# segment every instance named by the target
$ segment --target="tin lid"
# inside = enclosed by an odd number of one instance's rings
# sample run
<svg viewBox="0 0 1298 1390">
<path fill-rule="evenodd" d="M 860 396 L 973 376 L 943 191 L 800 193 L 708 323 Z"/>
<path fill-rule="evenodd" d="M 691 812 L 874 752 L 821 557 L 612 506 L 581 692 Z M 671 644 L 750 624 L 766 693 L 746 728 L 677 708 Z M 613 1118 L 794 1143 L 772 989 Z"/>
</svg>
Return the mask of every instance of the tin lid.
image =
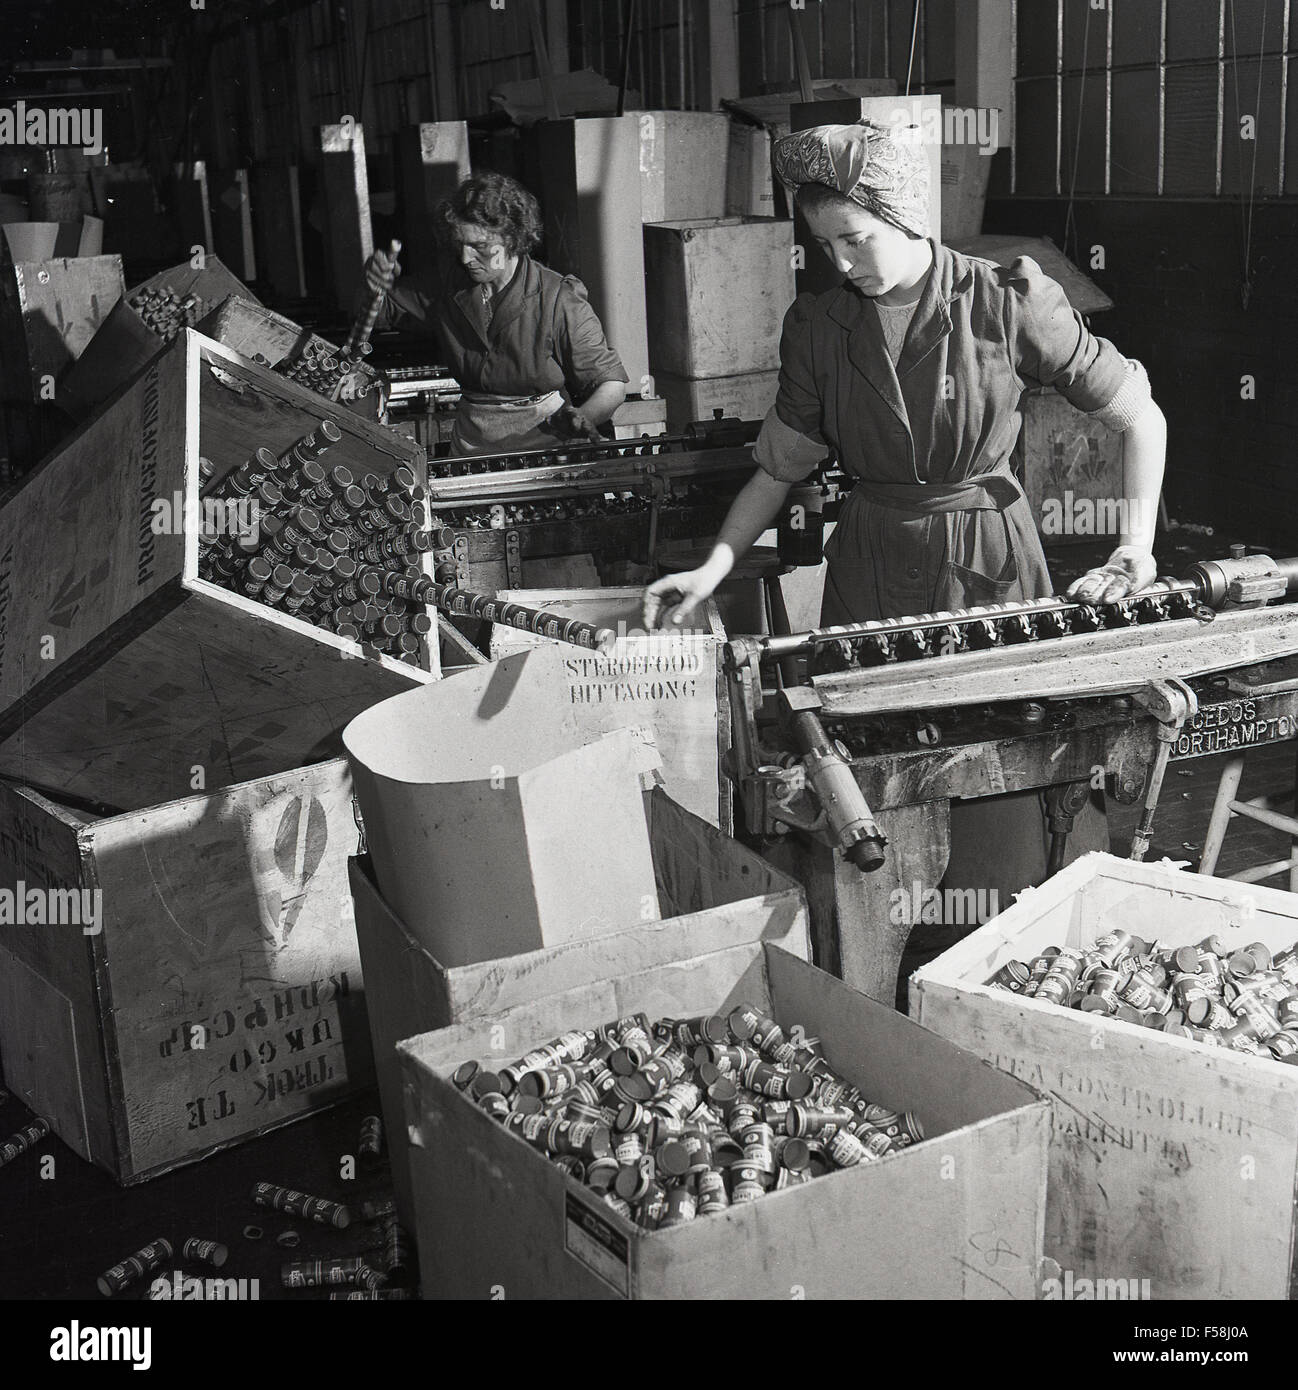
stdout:
<svg viewBox="0 0 1298 1390">
<path fill-rule="evenodd" d="M 528 1115 L 540 1113 L 545 1109 L 542 1101 L 536 1094 L 522 1093 L 517 1096 L 513 1103 L 514 1112 L 521 1115 Z"/>
<path fill-rule="evenodd" d="M 790 1138 L 785 1142 L 781 1154 L 781 1161 L 784 1167 L 795 1172 L 807 1171 L 811 1164 L 811 1152 L 807 1143 L 802 1138 Z"/>
<path fill-rule="evenodd" d="M 691 1160 L 689 1151 L 684 1145 L 674 1140 L 668 1140 L 657 1149 L 654 1156 L 657 1172 L 663 1177 L 682 1177 L 688 1172 Z"/>
<path fill-rule="evenodd" d="M 1199 952 L 1196 947 L 1188 945 L 1180 948 L 1175 952 L 1174 959 L 1179 971 L 1185 974 L 1197 974 L 1200 970 Z"/>
<path fill-rule="evenodd" d="M 615 1128 L 619 1131 L 625 1133 L 639 1128 L 646 1118 L 642 1107 L 636 1102 L 628 1101 L 620 1105 L 615 1122 Z"/>
<path fill-rule="evenodd" d="M 758 1012 L 753 1006 L 745 1004 L 732 1011 L 728 1018 L 729 1028 L 734 1037 L 741 1041 L 746 1041 L 751 1038 L 756 1026 L 756 1016 Z"/>
<path fill-rule="evenodd" d="M 620 1046 L 611 1053 L 608 1060 L 610 1069 L 621 1078 L 630 1078 L 638 1069 L 637 1060 L 629 1050 Z"/>
<path fill-rule="evenodd" d="M 800 1070 L 794 1070 L 789 1074 L 785 1089 L 787 1097 L 792 1101 L 802 1100 L 811 1093 L 814 1086 L 813 1078 L 808 1074 Z"/>
<path fill-rule="evenodd" d="M 655 1089 L 649 1078 L 640 1073 L 619 1077 L 612 1090 L 619 1100 L 628 1101 L 646 1101 L 652 1098 Z"/>
<path fill-rule="evenodd" d="M 1094 994 L 1087 994 L 1080 1000 L 1079 1009 L 1082 1011 L 1106 1014 L 1110 1012 L 1109 1004 L 1102 996 Z"/>
<path fill-rule="evenodd" d="M 453 1084 L 461 1089 L 468 1087 L 481 1068 L 476 1060 L 470 1060 L 461 1064 L 455 1070 L 452 1075 Z"/>
<path fill-rule="evenodd" d="M 627 1201 L 634 1201 L 647 1189 L 649 1178 L 638 1166 L 628 1165 L 620 1168 L 612 1185 L 616 1195 Z"/>
<path fill-rule="evenodd" d="M 500 1076 L 495 1072 L 479 1069 L 475 1074 L 472 1080 L 471 1089 L 476 1098 L 491 1093 L 503 1093 Z"/>
<path fill-rule="evenodd" d="M 697 1065 L 697 1076 L 700 1083 L 706 1088 L 710 1087 L 723 1075 L 711 1061 L 704 1061 Z"/>
<path fill-rule="evenodd" d="M 1024 984 L 1030 979 L 1030 971 L 1028 966 L 1025 962 L 1017 960 L 1008 961 L 1006 968 L 1011 977 L 1019 983 Z"/>
<path fill-rule="evenodd" d="M 708 1086 L 707 1093 L 709 1100 L 716 1104 L 725 1106 L 730 1104 L 738 1098 L 738 1087 L 729 1077 L 720 1076 Z"/>
<path fill-rule="evenodd" d="M 597 1160 L 611 1157 L 613 1147 L 609 1127 L 602 1124 L 596 1124 L 586 1142 L 585 1148 L 593 1158 Z"/>
<path fill-rule="evenodd" d="M 1185 1016 L 1192 1025 L 1201 1026 L 1207 1021 L 1211 1014 L 1213 1001 L 1205 996 L 1190 1001 L 1185 1010 Z"/>
<path fill-rule="evenodd" d="M 1232 976 L 1238 978 L 1252 974 L 1258 967 L 1254 958 L 1246 949 L 1232 953 L 1227 961 L 1227 969 Z"/>
</svg>

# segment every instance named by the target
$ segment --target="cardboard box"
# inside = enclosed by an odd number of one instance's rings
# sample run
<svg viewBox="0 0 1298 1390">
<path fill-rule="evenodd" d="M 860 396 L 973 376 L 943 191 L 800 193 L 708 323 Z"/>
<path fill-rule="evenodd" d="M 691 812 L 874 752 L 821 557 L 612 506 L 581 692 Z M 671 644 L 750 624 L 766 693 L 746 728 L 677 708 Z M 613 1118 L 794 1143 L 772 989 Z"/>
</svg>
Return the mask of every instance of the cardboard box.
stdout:
<svg viewBox="0 0 1298 1390">
<path fill-rule="evenodd" d="M 0 268 L 0 395 L 9 402 L 29 404 L 59 400 L 58 380 L 83 353 L 125 291 L 121 257 L 99 255 L 36 261 L 23 261 Z"/>
<path fill-rule="evenodd" d="M 607 731 L 631 722 L 651 727 L 661 759 L 666 790 L 685 808 L 728 832 L 732 828 L 730 784 L 719 765 L 730 746 L 730 707 L 721 660 L 726 634 L 715 603 L 710 600 L 699 612 L 699 628 L 689 633 L 643 632 L 641 614 L 642 587 L 639 588 L 501 590 L 500 598 L 567 617 L 576 617 L 619 633 L 616 649 L 607 653 L 586 651 L 517 629 L 495 624 L 491 636 L 491 654 L 496 657 L 539 646 L 554 646 L 562 658 L 567 710 L 591 727 Z"/>
<path fill-rule="evenodd" d="M 657 913 L 653 869 L 639 788 L 644 739 L 623 726 L 594 734 L 562 707 L 563 679 L 557 651 L 522 653 L 498 664 L 473 667 L 437 685 L 374 705 L 349 723 L 343 734 L 381 890 L 417 938 L 447 966 L 466 965 L 612 931 L 629 921 L 653 920 Z"/>
<path fill-rule="evenodd" d="M 653 110 L 634 113 L 638 122 L 640 143 L 641 212 L 644 223 L 658 223 L 680 219 L 718 218 L 726 215 L 726 175 L 730 136 L 730 119 L 722 112 Z"/>
<path fill-rule="evenodd" d="M 1260 940 L 1276 951 L 1298 940 L 1298 900 L 1292 894 L 1091 853 L 1073 863 L 911 977 L 911 1011 L 919 1022 L 1054 1097 L 1045 1251 L 1077 1279 L 1147 1279 L 1153 1299 L 1291 1298 L 1295 1233 L 1295 1178 L 1298 1165 L 1298 1069 L 992 989 L 984 983 L 1009 959 L 1027 961 L 1048 945 L 1086 947 L 1104 930 L 1123 929 L 1177 947 L 1216 933 L 1234 950 Z"/>
<path fill-rule="evenodd" d="M 692 421 L 711 420 L 719 414 L 747 421 L 763 420 L 775 401 L 779 382 L 778 369 L 702 379 L 692 379 L 661 372 L 653 378 L 655 388 L 667 403 L 668 433 L 677 433 Z"/>
<path fill-rule="evenodd" d="M 685 378 L 712 378 L 777 369 L 779 344 L 784 317 L 795 296 L 792 222 L 783 218 L 731 218 L 666 222 L 644 227 L 649 355 L 656 382 L 665 373 Z"/>
<path fill-rule="evenodd" d="M 189 795 L 198 768 L 210 789 L 304 765 L 341 752 L 338 736 L 347 720 L 382 697 L 436 679 L 435 673 L 385 657 L 367 659 L 337 635 L 197 578 L 197 527 L 183 524 L 184 507 L 197 496 L 200 452 L 223 474 L 250 456 L 260 444 L 280 453 L 331 413 L 343 434 L 329 457 L 356 470 L 389 474 L 402 463 L 424 472 L 419 447 L 344 410 L 325 412 L 318 397 L 187 330 L 101 415 L 27 478 L 0 515 L 0 773 L 126 810 Z"/>
<path fill-rule="evenodd" d="M 598 982 L 540 1002 L 404 1041 L 398 1047 L 404 1071 L 410 1166 L 424 1297 L 544 1299 L 1035 1298 L 1039 1289 L 1049 1109 L 1030 1088 L 981 1065 L 974 1057 L 768 942 L 756 941 L 692 960 Z M 652 1018 L 722 1012 L 746 1001 L 768 1007 L 786 1029 L 798 1023 L 820 1039 L 830 1063 L 873 1100 L 917 1113 L 929 1139 L 901 1152 L 669 1230 L 642 1232 L 479 1109 L 450 1083 L 449 1074 L 465 1059 L 509 1061 L 567 1029 L 592 1027 L 642 1009 Z"/>
<path fill-rule="evenodd" d="M 415 938 L 380 896 L 369 857 L 350 861 L 351 881 L 372 1038 L 399 1204 L 413 1230 L 409 1172 L 404 1159 L 407 1146 L 397 1042 L 415 1034 L 512 1010 L 536 1008 L 541 1000 L 601 981 L 637 975 L 668 962 L 701 959 L 757 941 L 770 941 L 805 959 L 810 953 L 807 915 L 802 889 L 762 859 L 685 810 L 660 789 L 644 795 L 661 916 L 613 932 L 556 947 L 457 968 L 440 963 Z"/>
<path fill-rule="evenodd" d="M 142 1181 L 337 1102 L 372 1081 L 373 1069 L 345 862 L 358 840 L 346 763 L 337 760 L 121 816 L 95 820 L 21 787 L 0 783 L 0 887 L 9 921 L 0 928 L 0 1061 L 8 1089 L 51 1122 L 54 1132 L 74 1151 L 126 1183 Z M 61 901 L 76 904 L 75 921 L 20 925 L 11 920 L 20 895 L 30 923 L 28 892 L 70 890 Z"/>
<path fill-rule="evenodd" d="M 767 129 L 732 119 L 728 135 L 729 146 L 727 162 L 725 215 L 770 217 L 776 214 L 771 157 L 771 133 Z"/>
</svg>

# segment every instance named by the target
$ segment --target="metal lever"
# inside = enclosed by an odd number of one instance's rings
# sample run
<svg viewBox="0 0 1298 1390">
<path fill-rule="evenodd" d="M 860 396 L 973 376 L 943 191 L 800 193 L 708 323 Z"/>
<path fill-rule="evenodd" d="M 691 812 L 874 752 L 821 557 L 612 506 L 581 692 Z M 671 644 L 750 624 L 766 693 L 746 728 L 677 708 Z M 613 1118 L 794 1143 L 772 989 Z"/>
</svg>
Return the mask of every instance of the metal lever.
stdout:
<svg viewBox="0 0 1298 1390">
<path fill-rule="evenodd" d="M 813 687 L 797 686 L 784 688 L 781 699 L 789 716 L 794 745 L 800 755 L 806 778 L 820 804 L 835 845 L 861 872 L 873 872 L 883 865 L 887 840 L 877 824 L 852 771 L 846 752 L 829 738 L 818 716 L 822 703 Z"/>
<path fill-rule="evenodd" d="M 1146 778 L 1141 820 L 1132 840 L 1129 858 L 1141 862 L 1147 853 L 1152 836 L 1152 825 L 1172 747 L 1184 724 L 1198 713 L 1197 696 L 1182 679 L 1168 678 L 1155 681 L 1133 695 L 1134 701 L 1158 719 L 1158 747 Z"/>
</svg>

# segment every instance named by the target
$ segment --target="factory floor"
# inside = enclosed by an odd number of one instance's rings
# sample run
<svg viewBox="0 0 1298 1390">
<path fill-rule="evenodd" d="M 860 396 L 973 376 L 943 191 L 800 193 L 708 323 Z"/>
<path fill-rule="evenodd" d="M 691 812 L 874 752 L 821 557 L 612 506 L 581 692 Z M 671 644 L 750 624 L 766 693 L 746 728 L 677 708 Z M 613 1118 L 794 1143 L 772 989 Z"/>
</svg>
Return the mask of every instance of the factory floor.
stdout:
<svg viewBox="0 0 1298 1390">
<path fill-rule="evenodd" d="M 325 1297 L 324 1291 L 285 1291 L 280 1287 L 279 1266 L 285 1260 L 361 1255 L 378 1230 L 357 1220 L 343 1232 L 255 1209 L 247 1197 L 254 1182 L 268 1181 L 348 1203 L 355 1212 L 362 1200 L 379 1200 L 392 1194 L 386 1169 L 350 1182 L 340 1179 L 340 1156 L 355 1152 L 362 1117 L 378 1111 L 378 1094 L 372 1093 L 137 1187 L 124 1188 L 50 1138 L 0 1171 L 0 1298 L 97 1298 L 96 1277 L 123 1257 L 162 1235 L 178 1245 L 191 1235 L 224 1242 L 231 1252 L 221 1276 L 259 1280 L 259 1298 L 303 1301 Z M 1165 785 L 1149 859 L 1186 859 L 1196 866 L 1223 760 L 1220 756 L 1172 765 Z M 1217 870 L 1223 873 L 1282 856 L 1289 850 L 1286 834 L 1237 817 L 1229 829 Z M 1294 786 L 1295 744 L 1281 742 L 1250 753 L 1240 794 L 1245 797 L 1289 792 Z M 1124 852 L 1137 818 L 1137 808 L 1124 806 L 1110 816 L 1115 851 Z M 912 971 L 950 945 L 959 929 L 943 940 L 933 938 L 929 938 L 904 959 L 904 972 Z M 0 1107 L 0 1132 L 11 1134 L 31 1117 L 12 1099 Z M 288 1250 L 276 1238 L 290 1229 L 300 1233 L 301 1245 Z M 41 1154 L 54 1156 L 53 1177 L 40 1178 Z M 253 1242 L 242 1235 L 246 1225 L 261 1226 L 264 1236 Z M 142 1297 L 144 1285 L 119 1297 Z M 1286 886 L 1280 877 L 1269 886 Z"/>
</svg>

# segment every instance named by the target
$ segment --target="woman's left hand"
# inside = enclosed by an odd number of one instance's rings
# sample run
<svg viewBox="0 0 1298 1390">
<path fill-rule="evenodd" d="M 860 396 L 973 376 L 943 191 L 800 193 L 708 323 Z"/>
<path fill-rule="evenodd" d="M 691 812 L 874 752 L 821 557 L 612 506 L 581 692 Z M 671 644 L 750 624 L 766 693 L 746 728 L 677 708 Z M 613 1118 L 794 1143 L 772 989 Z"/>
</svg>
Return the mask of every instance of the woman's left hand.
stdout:
<svg viewBox="0 0 1298 1390">
<path fill-rule="evenodd" d="M 1075 581 L 1067 590 L 1066 597 L 1076 601 L 1091 603 L 1111 603 L 1138 592 L 1152 583 L 1157 578 L 1157 566 L 1150 551 L 1137 546 L 1118 546 L 1104 565 L 1092 569 Z"/>
<path fill-rule="evenodd" d="M 584 414 L 572 405 L 564 404 L 544 423 L 561 438 L 572 439 L 583 439 L 595 443 L 602 442 L 602 436 L 596 426 L 590 422 Z"/>
</svg>

